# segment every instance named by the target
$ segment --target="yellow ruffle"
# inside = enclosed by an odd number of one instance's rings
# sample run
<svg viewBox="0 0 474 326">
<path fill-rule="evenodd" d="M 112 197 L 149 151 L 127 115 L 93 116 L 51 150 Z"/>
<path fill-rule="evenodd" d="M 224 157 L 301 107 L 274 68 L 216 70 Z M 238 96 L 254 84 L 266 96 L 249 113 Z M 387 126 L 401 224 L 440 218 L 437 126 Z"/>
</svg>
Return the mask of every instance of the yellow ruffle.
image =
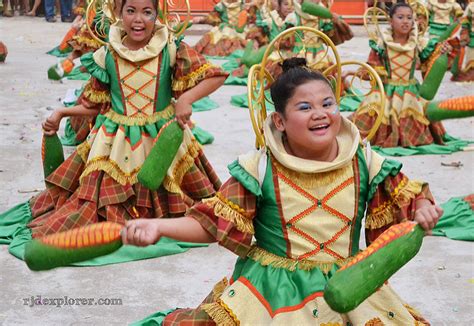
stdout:
<svg viewBox="0 0 474 326">
<path fill-rule="evenodd" d="M 182 192 L 180 185 L 185 174 L 190 170 L 194 163 L 195 158 L 199 156 L 200 146 L 196 139 L 193 138 L 190 144 L 187 149 L 187 151 L 179 160 L 176 164 L 171 175 L 168 174 L 163 181 L 163 185 L 166 190 L 170 192 L 175 193 L 181 194 Z"/>
<path fill-rule="evenodd" d="M 322 187 L 339 182 L 344 179 L 344 177 L 348 175 L 348 170 L 352 170 L 352 165 L 348 165 L 342 168 L 331 171 L 326 172 L 314 173 L 305 173 L 291 170 L 280 164 L 277 160 L 273 158 L 272 162 L 275 166 L 278 172 L 298 185 L 306 189 L 313 189 L 317 187 Z"/>
<path fill-rule="evenodd" d="M 109 103 L 111 100 L 109 91 L 105 90 L 106 91 L 100 91 L 96 90 L 92 87 L 91 83 L 87 83 L 84 89 L 83 93 L 86 98 L 92 102 L 97 103 Z"/>
<path fill-rule="evenodd" d="M 254 229 L 253 225 L 252 220 L 245 216 L 245 211 L 237 205 L 231 202 L 218 193 L 216 196 L 207 199 L 203 199 L 203 202 L 214 209 L 214 214 L 222 218 L 235 224 L 237 229 L 242 232 L 250 234 L 254 234 Z"/>
<path fill-rule="evenodd" d="M 224 325 L 228 326 L 235 325 L 240 325 L 240 322 L 234 314 L 233 314 L 231 309 L 221 300 L 216 300 L 218 301 L 213 303 L 207 304 L 203 304 L 201 307 L 211 318 L 217 325 Z"/>
<path fill-rule="evenodd" d="M 154 123 L 162 119 L 167 119 L 171 118 L 174 114 L 174 106 L 170 105 L 161 111 L 155 112 L 151 115 L 141 115 L 127 116 L 119 114 L 111 109 L 103 115 L 117 124 L 129 126 L 142 126 Z"/>
<path fill-rule="evenodd" d="M 216 284 L 213 289 L 213 300 L 216 301 L 220 298 L 224 291 L 227 287 L 228 285 L 228 281 L 226 277 L 224 277 L 221 281 Z"/>
<path fill-rule="evenodd" d="M 189 74 L 178 79 L 173 80 L 172 85 L 172 89 L 175 91 L 183 91 L 193 87 L 201 81 L 208 70 L 214 67 L 211 63 L 206 63 L 198 68 L 198 69 L 190 73 Z"/>
<path fill-rule="evenodd" d="M 411 200 L 421 193 L 424 185 L 422 182 L 409 180 L 406 178 L 401 181 L 390 195 L 391 199 L 383 203 L 371 211 L 366 218 L 366 228 L 371 229 L 375 229 L 380 228 L 393 222 L 394 220 L 394 216 L 400 207 L 404 206 L 409 204 Z"/>
<path fill-rule="evenodd" d="M 134 169 L 130 173 L 124 172 L 116 162 L 112 160 L 107 156 L 102 157 L 97 157 L 88 161 L 84 170 L 80 178 L 80 182 L 86 176 L 94 171 L 103 171 L 105 172 L 121 185 L 134 184 L 138 182 L 137 175 L 140 169 L 139 167 Z"/>
<path fill-rule="evenodd" d="M 76 150 L 78 154 L 81 158 L 84 163 L 87 162 L 88 156 L 91 148 L 90 144 L 86 141 L 84 141 L 84 142 L 77 146 Z"/>
<path fill-rule="evenodd" d="M 84 46 L 84 45 L 90 48 L 98 49 L 99 48 L 103 45 L 100 43 L 92 38 L 81 36 L 76 36 L 72 39 L 79 45 Z"/>
<path fill-rule="evenodd" d="M 295 271 L 297 266 L 301 270 L 308 271 L 317 268 L 321 270 L 325 274 L 329 273 L 332 269 L 334 265 L 341 266 L 343 265 L 352 259 L 352 256 L 344 259 L 340 259 L 330 262 L 321 261 L 303 260 L 299 260 L 283 257 L 276 255 L 254 245 L 247 255 L 248 257 L 264 266 L 271 266 L 275 268 L 282 268 L 291 271 Z"/>
<path fill-rule="evenodd" d="M 373 67 L 376 72 L 377 72 L 380 77 L 384 77 L 388 76 L 388 74 L 384 66 L 377 66 Z"/>
</svg>

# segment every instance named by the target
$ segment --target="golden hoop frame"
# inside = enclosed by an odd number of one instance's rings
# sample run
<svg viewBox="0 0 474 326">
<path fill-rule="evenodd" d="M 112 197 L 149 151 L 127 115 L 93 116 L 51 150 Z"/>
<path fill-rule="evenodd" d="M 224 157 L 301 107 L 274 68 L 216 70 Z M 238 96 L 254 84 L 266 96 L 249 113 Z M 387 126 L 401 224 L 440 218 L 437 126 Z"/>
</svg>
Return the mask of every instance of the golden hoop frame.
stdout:
<svg viewBox="0 0 474 326">
<path fill-rule="evenodd" d="M 369 132 L 364 140 L 369 141 L 374 137 L 382 122 L 384 112 L 386 103 L 386 97 L 382 80 L 376 71 L 371 66 L 366 63 L 357 61 L 345 61 L 341 63 L 341 67 L 344 66 L 356 65 L 360 66 L 353 76 L 350 84 L 351 88 L 356 78 L 367 80 L 367 77 L 371 87 L 370 90 L 372 90 L 363 96 L 366 96 L 377 89 L 380 94 L 380 102 L 376 105 L 368 108 L 370 115 L 378 114 L 374 124 L 369 131 Z M 336 67 L 336 65 L 333 65 L 324 71 L 324 75 L 331 75 L 331 73 Z"/>
</svg>

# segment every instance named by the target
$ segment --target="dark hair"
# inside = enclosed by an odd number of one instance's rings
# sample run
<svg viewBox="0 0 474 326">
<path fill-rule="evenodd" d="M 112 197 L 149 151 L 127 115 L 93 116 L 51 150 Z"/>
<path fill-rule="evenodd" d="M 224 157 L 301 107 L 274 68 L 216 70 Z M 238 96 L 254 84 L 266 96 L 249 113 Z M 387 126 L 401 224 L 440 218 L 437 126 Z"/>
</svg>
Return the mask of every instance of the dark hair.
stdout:
<svg viewBox="0 0 474 326">
<path fill-rule="evenodd" d="M 404 2 L 399 2 L 395 4 L 390 8 L 389 14 L 390 18 L 394 18 L 393 17 L 396 13 L 396 11 L 400 8 L 409 8 L 413 13 L 413 11 L 412 7 L 408 4 Z"/>
<path fill-rule="evenodd" d="M 306 59 L 302 58 L 291 58 L 283 61 L 281 65 L 283 72 L 271 86 L 270 90 L 273 103 L 277 112 L 284 114 L 285 112 L 285 108 L 289 99 L 293 96 L 295 89 L 299 86 L 309 81 L 322 81 L 328 85 L 332 89 L 330 82 L 320 73 L 309 69 L 306 65 Z"/>
<path fill-rule="evenodd" d="M 153 7 L 158 14 L 158 4 L 159 0 L 151 0 L 151 1 L 153 5 Z M 128 0 L 122 0 L 120 14 L 122 14 L 124 7 L 127 1 Z"/>
</svg>

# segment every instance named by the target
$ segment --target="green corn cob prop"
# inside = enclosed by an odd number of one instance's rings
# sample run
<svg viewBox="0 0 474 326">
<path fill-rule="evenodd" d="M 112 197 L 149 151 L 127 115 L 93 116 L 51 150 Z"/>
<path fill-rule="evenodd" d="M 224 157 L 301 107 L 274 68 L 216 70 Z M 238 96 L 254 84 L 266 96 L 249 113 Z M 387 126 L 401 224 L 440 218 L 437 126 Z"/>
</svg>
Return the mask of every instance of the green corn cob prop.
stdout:
<svg viewBox="0 0 474 326">
<path fill-rule="evenodd" d="M 141 168 L 137 176 L 140 183 L 150 190 L 157 190 L 162 183 L 170 166 L 174 159 L 179 148 L 183 141 L 183 131 L 174 119 L 162 127 L 157 137 L 156 142 Z"/>
<path fill-rule="evenodd" d="M 62 145 L 56 133 L 52 136 L 43 135 L 41 152 L 42 156 L 43 168 L 45 178 L 49 176 L 53 172 L 64 162 L 64 154 Z"/>
<path fill-rule="evenodd" d="M 87 260 L 114 252 L 122 246 L 121 233 L 123 226 L 117 223 L 109 222 L 102 222 L 46 236 L 42 238 L 30 240 L 26 245 L 24 259 L 27 265 L 31 270 L 38 271 L 47 270 Z"/>
<path fill-rule="evenodd" d="M 354 309 L 378 289 L 398 270 L 417 254 L 421 246 L 424 235 L 424 231 L 420 226 L 413 222 L 405 222 L 391 227 L 383 233 L 365 250 L 355 256 L 353 260 L 339 269 L 329 281 L 324 292 L 324 299 L 333 310 L 342 313 L 346 313 Z"/>
</svg>

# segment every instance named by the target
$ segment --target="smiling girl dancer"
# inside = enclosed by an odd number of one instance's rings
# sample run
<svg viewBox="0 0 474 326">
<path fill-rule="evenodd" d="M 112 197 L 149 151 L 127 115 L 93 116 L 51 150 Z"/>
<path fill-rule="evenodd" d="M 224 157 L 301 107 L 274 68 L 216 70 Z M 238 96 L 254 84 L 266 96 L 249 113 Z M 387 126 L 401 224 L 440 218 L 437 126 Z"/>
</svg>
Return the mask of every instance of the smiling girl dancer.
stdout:
<svg viewBox="0 0 474 326">
<path fill-rule="evenodd" d="M 175 117 L 183 128 L 190 119 L 192 103 L 214 91 L 224 82 L 226 75 L 222 70 L 213 66 L 186 44 L 175 40 L 166 27 L 157 21 L 157 1 L 145 0 L 128 0 L 123 2 L 121 9 L 121 20 L 110 28 L 109 45 L 83 57 L 82 62 L 92 76 L 79 100 L 77 106 L 55 110 L 43 124 L 44 133 L 51 136 L 58 131 L 61 119 L 70 116 L 96 116 L 96 122 L 89 136 L 65 162 L 46 178 L 47 189 L 29 201 L 14 208 L 0 216 L 0 228 L 14 216 L 20 221 L 28 224 L 34 238 L 106 220 L 124 224 L 127 220 L 138 217 L 155 218 L 182 216 L 195 200 L 213 196 L 220 185 L 220 181 L 205 157 L 201 148 L 188 129 L 184 130 L 183 151 L 176 158 L 176 165 L 173 172 L 157 191 L 147 190 L 137 179 L 137 174 L 148 155 L 161 128 Z"/>
<path fill-rule="evenodd" d="M 139 323 L 169 325 L 241 325 L 289 324 L 296 325 L 322 324 L 341 325 L 421 325 L 423 319 L 406 306 L 388 285 L 384 285 L 357 308 L 346 314 L 339 314 L 329 308 L 323 297 L 326 284 L 342 264 L 358 252 L 361 229 L 365 227 L 367 242 L 371 242 L 388 227 L 407 219 L 417 221 L 426 230 L 433 229 L 442 210 L 434 204 L 426 183 L 409 180 L 401 171 L 401 163 L 386 159 L 362 146 L 358 130 L 352 123 L 340 115 L 331 84 L 320 74 L 300 65 L 305 63 L 305 59 L 291 59 L 284 62 L 284 72 L 271 87 L 271 94 L 276 110 L 266 121 L 264 129 L 266 148 L 243 155 L 229 165 L 230 178 L 213 197 L 197 204 L 182 219 L 136 220 L 128 222 L 123 237 L 124 242 L 141 246 L 154 243 L 162 236 L 194 242 L 217 242 L 239 256 L 230 283 L 225 280 L 221 281 L 197 309 L 180 309 L 151 316 Z M 362 223 L 367 207 L 367 217 Z M 253 236 L 257 242 L 252 245 Z"/>
</svg>

